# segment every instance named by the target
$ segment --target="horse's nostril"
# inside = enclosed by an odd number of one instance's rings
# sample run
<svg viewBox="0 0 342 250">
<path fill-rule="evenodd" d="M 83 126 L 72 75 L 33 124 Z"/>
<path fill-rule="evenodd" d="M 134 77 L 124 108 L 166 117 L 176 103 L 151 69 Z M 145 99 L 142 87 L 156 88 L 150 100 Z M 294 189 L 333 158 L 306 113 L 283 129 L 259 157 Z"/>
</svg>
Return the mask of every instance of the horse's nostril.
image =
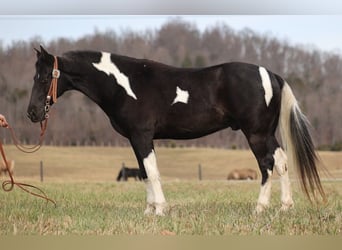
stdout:
<svg viewBox="0 0 342 250">
<path fill-rule="evenodd" d="M 27 116 L 31 121 L 35 120 L 36 116 L 35 112 L 32 110 L 27 112 Z"/>
</svg>

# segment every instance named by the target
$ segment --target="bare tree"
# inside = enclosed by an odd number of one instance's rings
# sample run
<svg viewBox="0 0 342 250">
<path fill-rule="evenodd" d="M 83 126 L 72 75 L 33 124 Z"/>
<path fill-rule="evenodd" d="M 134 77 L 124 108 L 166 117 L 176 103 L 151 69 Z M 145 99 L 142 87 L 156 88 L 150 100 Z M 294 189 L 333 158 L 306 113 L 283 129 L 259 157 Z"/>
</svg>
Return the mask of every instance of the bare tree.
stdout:
<svg viewBox="0 0 342 250">
<path fill-rule="evenodd" d="M 315 131 L 317 145 L 338 149 L 338 145 L 342 145 L 342 116 L 340 111 L 342 104 L 342 58 L 340 54 L 323 52 L 316 49 L 289 45 L 287 41 L 282 41 L 267 34 L 259 34 L 247 28 L 238 32 L 223 23 L 208 28 L 202 33 L 195 25 L 177 18 L 169 21 L 156 30 L 147 30 L 143 32 L 124 31 L 119 34 L 110 30 L 103 32 L 94 29 L 93 35 L 87 35 L 79 39 L 59 38 L 47 44 L 39 37 L 35 37 L 28 41 L 17 41 L 5 49 L 0 41 L 0 100 L 1 110 L 15 126 L 21 138 L 28 142 L 36 141 L 36 134 L 32 133 L 33 125 L 26 118 L 26 106 L 28 102 L 34 71 L 35 54 L 33 48 L 42 43 L 52 52 L 59 55 L 69 50 L 95 50 L 106 51 L 141 58 L 155 60 L 175 66 L 194 67 L 202 67 L 230 61 L 240 61 L 263 65 L 272 71 L 284 77 L 292 87 L 301 105 L 312 124 Z M 49 132 L 46 138 L 46 143 L 73 145 L 84 145 L 88 144 L 105 145 L 127 145 L 128 141 L 113 130 L 103 111 L 81 94 L 75 92 L 65 94 L 53 109 L 52 120 L 49 125 Z M 230 148 L 243 148 L 248 146 L 242 134 L 227 129 L 206 137 L 190 141 L 158 141 L 163 145 L 185 145 L 210 146 Z"/>
</svg>

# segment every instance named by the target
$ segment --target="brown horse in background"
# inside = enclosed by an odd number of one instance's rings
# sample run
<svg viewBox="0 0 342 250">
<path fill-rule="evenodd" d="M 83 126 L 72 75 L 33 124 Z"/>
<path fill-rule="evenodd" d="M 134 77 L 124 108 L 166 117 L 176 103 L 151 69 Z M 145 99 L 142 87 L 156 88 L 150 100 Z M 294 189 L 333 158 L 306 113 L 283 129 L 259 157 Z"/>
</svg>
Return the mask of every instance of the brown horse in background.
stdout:
<svg viewBox="0 0 342 250">
<path fill-rule="evenodd" d="M 245 168 L 243 169 L 235 169 L 228 174 L 227 180 L 256 180 L 257 178 L 257 172 L 254 170 L 249 168 Z"/>
</svg>

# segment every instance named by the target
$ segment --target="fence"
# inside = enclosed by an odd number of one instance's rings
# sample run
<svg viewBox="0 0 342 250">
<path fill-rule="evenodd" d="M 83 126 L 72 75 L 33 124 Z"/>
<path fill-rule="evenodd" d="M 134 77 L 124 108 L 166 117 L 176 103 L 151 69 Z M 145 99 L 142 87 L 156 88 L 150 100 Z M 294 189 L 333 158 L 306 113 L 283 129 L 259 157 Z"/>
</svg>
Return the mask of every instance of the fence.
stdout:
<svg viewBox="0 0 342 250">
<path fill-rule="evenodd" d="M 40 181 L 43 182 L 44 182 L 44 166 L 43 161 L 40 161 L 39 167 Z M 198 178 L 201 182 L 202 178 L 202 166 L 200 163 L 198 166 Z M 125 176 L 124 170 L 125 172 L 125 167 L 132 168 L 138 168 L 136 167 L 131 167 L 127 166 L 123 161 L 122 166 L 123 167 L 119 170 L 124 172 L 122 174 Z"/>
</svg>

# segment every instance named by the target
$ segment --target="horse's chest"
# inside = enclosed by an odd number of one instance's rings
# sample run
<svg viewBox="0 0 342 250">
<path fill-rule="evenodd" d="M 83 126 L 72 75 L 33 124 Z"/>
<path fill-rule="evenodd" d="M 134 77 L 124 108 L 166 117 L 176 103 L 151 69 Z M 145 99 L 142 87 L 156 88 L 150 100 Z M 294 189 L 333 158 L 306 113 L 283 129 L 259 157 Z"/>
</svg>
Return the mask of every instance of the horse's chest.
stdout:
<svg viewBox="0 0 342 250">
<path fill-rule="evenodd" d="M 110 121 L 112 126 L 118 133 L 127 138 L 128 136 L 127 126 L 125 126 L 117 122 L 115 118 L 110 117 Z"/>
</svg>

